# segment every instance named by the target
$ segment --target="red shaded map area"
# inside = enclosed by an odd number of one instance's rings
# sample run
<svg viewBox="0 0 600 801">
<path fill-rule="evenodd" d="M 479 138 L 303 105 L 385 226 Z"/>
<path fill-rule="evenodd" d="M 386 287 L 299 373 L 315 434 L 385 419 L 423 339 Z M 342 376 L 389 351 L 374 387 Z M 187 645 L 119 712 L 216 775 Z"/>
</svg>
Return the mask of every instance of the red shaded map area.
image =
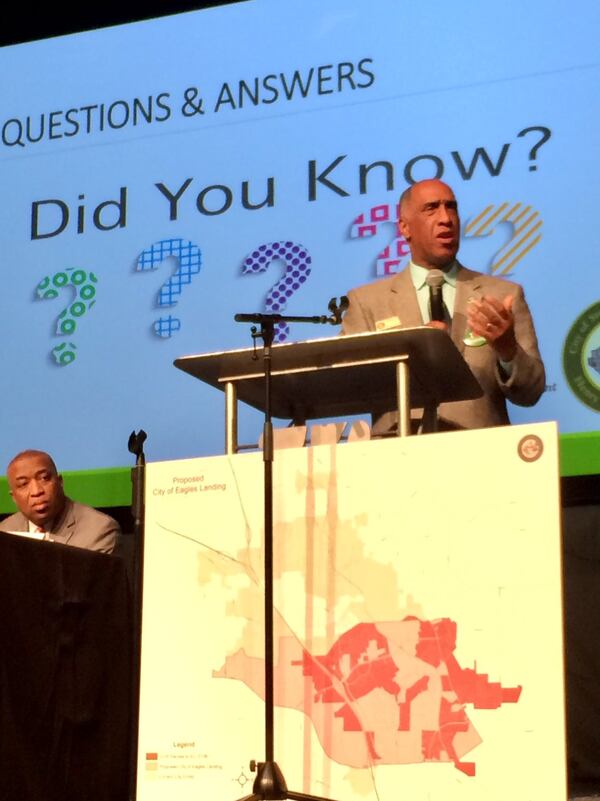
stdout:
<svg viewBox="0 0 600 801">
<path fill-rule="evenodd" d="M 464 708 L 469 704 L 475 708 L 493 710 L 505 703 L 517 703 L 522 687 L 507 688 L 470 668 L 462 668 L 455 657 L 457 624 L 446 618 L 429 622 L 409 617 L 399 622 L 358 624 L 340 636 L 326 654 L 312 655 L 292 637 L 280 638 L 278 659 L 274 669 L 274 692 L 276 705 L 297 709 L 309 716 L 325 751 L 330 758 L 349 767 L 367 767 L 379 764 L 404 764 L 426 762 L 451 762 L 466 775 L 475 776 L 475 762 L 463 761 L 463 756 L 482 742 Z M 215 676 L 240 679 L 264 699 L 264 663 L 239 651 L 226 659 L 225 665 Z"/>
</svg>

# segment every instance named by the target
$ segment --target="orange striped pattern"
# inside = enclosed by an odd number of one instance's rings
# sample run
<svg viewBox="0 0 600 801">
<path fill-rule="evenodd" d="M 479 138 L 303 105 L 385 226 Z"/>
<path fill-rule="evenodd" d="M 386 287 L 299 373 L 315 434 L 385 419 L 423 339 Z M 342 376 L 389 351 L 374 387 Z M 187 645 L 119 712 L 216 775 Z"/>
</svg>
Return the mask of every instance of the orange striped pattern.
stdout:
<svg viewBox="0 0 600 801">
<path fill-rule="evenodd" d="M 514 203 L 505 202 L 497 205 L 489 205 L 467 223 L 465 230 L 465 237 L 484 237 L 493 233 L 497 224 L 507 222 L 511 224 L 513 231 L 510 241 L 494 255 L 490 268 L 490 272 L 505 275 L 509 274 L 520 260 L 525 257 L 538 243 L 542 237 L 541 229 L 543 224 L 538 212 L 529 205 L 524 205 L 520 202 Z"/>
</svg>

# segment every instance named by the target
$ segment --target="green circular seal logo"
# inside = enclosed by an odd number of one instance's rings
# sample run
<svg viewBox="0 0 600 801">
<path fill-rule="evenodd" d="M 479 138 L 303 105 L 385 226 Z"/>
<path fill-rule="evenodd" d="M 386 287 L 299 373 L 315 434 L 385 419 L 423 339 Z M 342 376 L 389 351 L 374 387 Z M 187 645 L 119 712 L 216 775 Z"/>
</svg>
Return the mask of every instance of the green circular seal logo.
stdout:
<svg viewBox="0 0 600 801">
<path fill-rule="evenodd" d="M 596 411 L 600 411 L 600 301 L 588 308 L 577 318 L 568 333 L 565 342 L 563 350 L 563 368 L 568 384 L 575 395 L 583 404 Z"/>
</svg>

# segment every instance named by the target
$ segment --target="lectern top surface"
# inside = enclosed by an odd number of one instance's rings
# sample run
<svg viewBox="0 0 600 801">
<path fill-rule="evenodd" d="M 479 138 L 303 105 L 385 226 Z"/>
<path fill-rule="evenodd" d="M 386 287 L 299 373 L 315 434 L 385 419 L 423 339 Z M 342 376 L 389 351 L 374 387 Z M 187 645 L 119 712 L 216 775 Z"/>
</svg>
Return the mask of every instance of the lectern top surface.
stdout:
<svg viewBox="0 0 600 801">
<path fill-rule="evenodd" d="M 272 391 L 272 415 L 284 419 L 311 419 L 350 414 L 363 414 L 384 407 L 393 408 L 396 395 L 396 364 L 404 359 L 408 362 L 411 388 L 410 401 L 412 406 L 481 397 L 482 390 L 454 343 L 445 332 L 424 326 L 415 328 L 323 338 L 273 345 L 271 351 Z M 264 410 L 264 377 L 263 348 L 249 348 L 180 357 L 174 361 L 175 366 L 221 391 L 230 382 L 235 384 L 239 399 L 260 410 Z"/>
</svg>

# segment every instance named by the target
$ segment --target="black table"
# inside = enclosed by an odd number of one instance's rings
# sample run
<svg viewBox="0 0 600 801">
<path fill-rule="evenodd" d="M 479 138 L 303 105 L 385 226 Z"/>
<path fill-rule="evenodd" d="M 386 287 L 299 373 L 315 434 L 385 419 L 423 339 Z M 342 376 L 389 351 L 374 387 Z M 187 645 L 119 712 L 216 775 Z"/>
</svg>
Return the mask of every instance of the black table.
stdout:
<svg viewBox="0 0 600 801">
<path fill-rule="evenodd" d="M 123 801 L 127 798 L 130 737 L 129 725 L 131 689 L 131 620 L 130 597 L 124 561 L 116 557 L 49 542 L 40 542 L 0 532 L 0 796 L 8 801 Z"/>
</svg>

